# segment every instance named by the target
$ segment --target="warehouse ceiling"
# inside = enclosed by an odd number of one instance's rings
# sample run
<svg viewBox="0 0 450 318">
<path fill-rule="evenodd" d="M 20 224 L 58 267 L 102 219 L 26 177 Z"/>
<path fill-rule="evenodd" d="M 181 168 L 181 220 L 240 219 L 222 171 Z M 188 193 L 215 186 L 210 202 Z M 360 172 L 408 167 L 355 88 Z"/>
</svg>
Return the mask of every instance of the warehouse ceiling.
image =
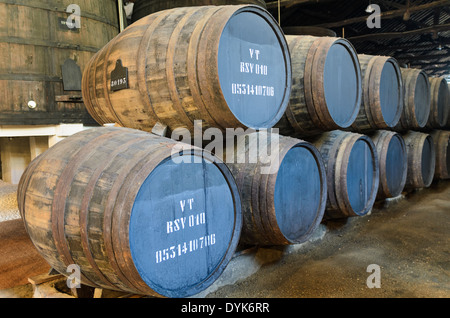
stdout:
<svg viewBox="0 0 450 318">
<path fill-rule="evenodd" d="M 331 29 L 337 36 L 344 37 L 352 42 L 359 54 L 382 55 L 395 57 L 403 67 L 419 68 L 424 70 L 429 76 L 445 76 L 450 83 L 450 0 L 444 0 L 371 0 L 277 0 L 275 1 L 266 1 L 267 9 L 280 23 L 283 28 L 298 26 L 311 26 Z M 378 13 L 376 5 L 379 9 L 380 16 L 374 16 Z M 372 4 L 372 10 L 367 7 Z M 378 18 L 379 24 L 376 24 Z"/>
</svg>

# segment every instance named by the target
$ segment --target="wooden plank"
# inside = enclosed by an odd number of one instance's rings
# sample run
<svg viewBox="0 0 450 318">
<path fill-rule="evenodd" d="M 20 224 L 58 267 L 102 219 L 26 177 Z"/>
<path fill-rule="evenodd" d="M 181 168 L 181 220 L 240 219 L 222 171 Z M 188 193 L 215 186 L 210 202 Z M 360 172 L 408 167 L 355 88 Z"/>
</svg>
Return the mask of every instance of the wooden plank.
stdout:
<svg viewBox="0 0 450 318">
<path fill-rule="evenodd" d="M 54 275 L 48 274 L 43 274 L 39 275 L 28 278 L 28 280 L 31 284 L 36 285 L 37 285 L 61 279 L 65 277 L 64 275 L 60 274 L 52 274 Z"/>
</svg>

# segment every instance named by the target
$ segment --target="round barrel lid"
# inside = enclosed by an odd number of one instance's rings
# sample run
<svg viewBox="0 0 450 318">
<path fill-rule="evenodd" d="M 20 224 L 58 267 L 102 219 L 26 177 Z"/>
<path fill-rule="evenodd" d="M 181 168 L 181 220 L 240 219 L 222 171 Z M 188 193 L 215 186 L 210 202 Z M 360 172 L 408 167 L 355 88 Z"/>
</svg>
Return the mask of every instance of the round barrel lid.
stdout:
<svg viewBox="0 0 450 318">
<path fill-rule="evenodd" d="M 241 222 L 240 201 L 228 176 L 224 175 L 223 164 L 219 165 L 197 155 L 185 154 L 178 158 L 181 162 L 168 158 L 157 166 L 146 179 L 138 192 L 132 210 L 129 227 L 129 242 L 133 261 L 140 276 L 149 287 L 163 296 L 172 297 L 185 297 L 196 294 L 205 289 L 221 274 L 233 254 L 239 238 Z"/>
<path fill-rule="evenodd" d="M 361 73 L 358 58 L 354 51 L 352 46 L 348 42 L 343 39 L 338 39 L 329 49 L 325 62 L 323 74 L 324 95 L 328 111 L 335 124 L 341 128 L 348 128 L 355 120 L 360 108 L 361 98 Z"/>
<path fill-rule="evenodd" d="M 385 175 L 387 183 L 388 188 L 391 196 L 395 197 L 401 193 L 404 187 L 406 179 L 406 171 L 407 157 L 405 145 L 403 140 L 400 135 L 394 135 L 390 140 L 386 156 L 385 169 Z"/>
<path fill-rule="evenodd" d="M 302 242 L 306 240 L 322 219 L 325 208 L 326 198 L 326 179 L 323 166 L 320 155 L 314 148 L 299 144 L 289 150 L 283 159 L 279 168 L 275 185 L 274 198 L 275 212 L 278 226 L 287 240 L 294 243 Z"/>
<path fill-rule="evenodd" d="M 402 79 L 400 70 L 397 65 L 394 65 L 395 62 L 390 59 L 388 59 L 384 65 L 382 71 L 380 81 L 380 100 L 381 112 L 384 120 L 388 127 L 394 127 L 398 123 L 403 105 L 403 98 L 402 89 Z"/>
<path fill-rule="evenodd" d="M 424 186 L 428 187 L 432 182 L 435 170 L 435 153 L 433 141 L 431 136 L 427 136 L 424 140 L 423 146 L 422 147 L 421 166 L 422 178 Z"/>
<path fill-rule="evenodd" d="M 437 113 L 438 125 L 442 128 L 447 122 L 450 110 L 450 92 L 447 83 L 444 79 L 440 81 L 438 95 L 437 109 Z"/>
<path fill-rule="evenodd" d="M 347 168 L 347 175 L 346 179 L 347 183 L 347 191 L 350 205 L 356 215 L 363 215 L 369 211 L 368 205 L 371 203 L 374 191 L 379 190 L 373 188 L 375 183 L 373 179 L 377 177 L 374 172 L 377 168 L 375 166 L 377 163 L 374 157 L 373 149 L 366 138 L 359 138 L 353 145 L 349 158 Z"/>
<path fill-rule="evenodd" d="M 223 30 L 220 40 L 218 54 L 218 71 L 221 89 L 229 108 L 235 117 L 244 125 L 250 128 L 257 129 L 271 128 L 276 124 L 283 114 L 288 104 L 291 86 L 291 70 L 289 50 L 284 35 L 275 20 L 261 8 L 254 6 L 248 6 L 236 12 L 229 20 Z"/>
<path fill-rule="evenodd" d="M 414 112 L 418 123 L 420 127 L 424 127 L 428 120 L 430 112 L 430 88 L 427 76 L 424 72 L 420 72 L 417 78 L 415 89 L 414 106 Z"/>
</svg>

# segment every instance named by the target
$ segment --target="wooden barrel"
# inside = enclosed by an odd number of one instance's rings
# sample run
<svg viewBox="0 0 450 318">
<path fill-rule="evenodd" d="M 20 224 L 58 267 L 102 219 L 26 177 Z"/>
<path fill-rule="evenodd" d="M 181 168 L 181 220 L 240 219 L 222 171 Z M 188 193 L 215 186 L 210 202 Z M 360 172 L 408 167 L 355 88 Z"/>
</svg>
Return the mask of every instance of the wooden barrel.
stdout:
<svg viewBox="0 0 450 318">
<path fill-rule="evenodd" d="M 347 128 L 353 123 L 360 109 L 361 99 L 361 71 L 356 51 L 350 42 L 342 38 L 303 36 L 286 36 L 290 48 L 292 63 L 292 89 L 288 106 L 286 112 L 276 126 L 283 135 L 292 135 L 305 136 L 335 129 Z"/>
<path fill-rule="evenodd" d="M 379 187 L 377 197 L 377 199 L 382 199 L 395 197 L 401 194 L 405 186 L 407 174 L 407 156 L 406 145 L 401 135 L 393 131 L 379 130 L 370 135 L 376 147 L 379 165 Z"/>
<path fill-rule="evenodd" d="M 408 164 L 408 170 L 405 188 L 410 189 L 430 187 L 430 186 L 434 176 L 436 160 L 436 153 L 432 136 L 428 134 L 414 131 L 409 131 L 403 135 L 407 148 Z"/>
<path fill-rule="evenodd" d="M 82 0 L 74 2 L 53 0 L 43 1 L 14 1 L 0 0 L 0 57 L 0 125 L 45 125 L 65 123 L 73 123 L 96 124 L 85 108 L 81 96 L 81 79 L 84 68 L 93 55 L 118 33 L 117 3 L 113 0 L 94 1 Z M 79 27 L 75 24 L 70 26 L 66 23 L 72 13 L 72 9 L 81 14 Z"/>
<path fill-rule="evenodd" d="M 239 193 L 231 174 L 225 165 L 207 152 L 187 145 L 181 150 L 180 144 L 168 139 L 140 131 L 120 127 L 111 128 L 102 127 L 89 129 L 64 139 L 32 161 L 23 175 L 18 188 L 18 200 L 20 212 L 31 240 L 41 254 L 53 268 L 62 274 L 69 275 L 66 271 L 70 264 L 79 265 L 81 273 L 81 283 L 86 285 L 141 294 L 171 297 L 184 297 L 198 293 L 213 283 L 223 271 L 234 253 L 238 243 L 242 221 Z"/>
<path fill-rule="evenodd" d="M 330 29 L 321 27 L 309 26 L 289 26 L 287 27 L 283 27 L 283 32 L 287 35 L 301 35 L 320 36 L 324 36 L 337 37 L 337 36 L 336 32 Z"/>
<path fill-rule="evenodd" d="M 436 162 L 434 178 L 435 180 L 446 179 L 450 179 L 450 131 L 440 130 L 434 130 L 431 134 L 433 140 L 436 153 Z"/>
<path fill-rule="evenodd" d="M 443 77 L 433 77 L 429 78 L 430 84 L 431 104 L 430 109 L 430 114 L 426 128 L 433 129 L 442 129 L 446 124 L 449 118 L 450 106 L 450 93 L 446 79 Z"/>
<path fill-rule="evenodd" d="M 450 112 L 449 114 L 446 126 L 444 127 L 448 130 L 450 130 Z M 447 108 L 450 108 L 450 100 L 447 105 Z M 450 93 L 450 84 L 448 84 L 448 85 L 449 95 Z"/>
<path fill-rule="evenodd" d="M 266 3 L 262 0 L 135 0 L 133 10 L 131 21 L 134 22 L 150 14 L 164 10 L 182 7 L 200 6 L 213 5 L 237 5 L 252 4 L 262 6 L 260 7 L 266 8 Z"/>
<path fill-rule="evenodd" d="M 363 132 L 379 129 L 392 128 L 398 124 L 403 108 L 403 85 L 401 71 L 398 63 L 394 58 L 386 56 L 377 56 L 358 54 L 361 67 L 362 77 L 362 86 L 363 94 L 360 111 L 355 121 L 351 127 L 356 131 Z"/>
<path fill-rule="evenodd" d="M 241 237 L 241 242 L 245 244 L 266 245 L 283 245 L 304 242 L 310 238 L 322 219 L 326 204 L 326 195 L 327 191 L 325 170 L 321 156 L 317 149 L 309 143 L 298 139 L 273 134 L 261 133 L 253 133 L 240 136 L 237 143 L 227 150 L 232 152 L 232 157 L 227 157 L 226 163 L 232 172 L 241 194 L 243 217 L 243 225 Z M 270 151 L 262 147 L 266 143 Z"/>
<path fill-rule="evenodd" d="M 283 33 L 271 15 L 261 7 L 248 5 L 244 6 L 209 6 L 177 8 L 154 13 L 132 24 L 101 50 L 90 62 L 83 75 L 83 95 L 89 112 L 100 124 L 115 123 L 125 127 L 149 131 L 158 121 L 172 130 L 183 126 L 193 132 L 194 120 L 203 120 L 203 128 L 214 127 L 222 129 L 239 127 L 259 129 L 272 127 L 284 113 L 289 99 L 291 80 L 290 54 Z"/>
<path fill-rule="evenodd" d="M 318 149 L 322 155 L 325 164 L 327 176 L 328 194 L 327 204 L 324 219 L 343 218 L 354 216 L 362 216 L 368 213 L 371 209 L 374 203 L 377 193 L 379 185 L 379 167 L 377 154 L 375 146 L 373 142 L 368 136 L 351 132 L 346 132 L 338 130 L 326 132 L 320 136 L 313 139 L 312 142 Z"/>
<path fill-rule="evenodd" d="M 425 127 L 428 121 L 430 110 L 430 103 L 431 99 L 430 94 L 430 85 L 428 77 L 424 71 L 417 69 L 411 69 L 401 68 L 404 90 L 404 105 L 402 114 L 399 122 L 393 130 L 404 132 L 408 130 L 417 130 Z"/>
</svg>

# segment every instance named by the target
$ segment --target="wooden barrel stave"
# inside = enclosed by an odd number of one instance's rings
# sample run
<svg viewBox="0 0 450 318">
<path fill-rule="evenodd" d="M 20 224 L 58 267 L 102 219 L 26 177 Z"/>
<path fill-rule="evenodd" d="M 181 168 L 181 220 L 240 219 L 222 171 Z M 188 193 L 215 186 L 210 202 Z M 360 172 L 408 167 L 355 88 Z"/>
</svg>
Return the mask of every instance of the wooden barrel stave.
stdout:
<svg viewBox="0 0 450 318">
<path fill-rule="evenodd" d="M 323 158 L 325 164 L 327 175 L 328 192 L 327 203 L 324 219 L 344 218 L 354 216 L 361 216 L 367 214 L 372 207 L 376 197 L 379 185 L 379 167 L 377 154 L 375 146 L 372 141 L 368 136 L 350 132 L 346 132 L 337 130 L 326 132 L 309 140 L 317 147 Z M 361 165 L 362 160 L 365 164 Z"/>
<path fill-rule="evenodd" d="M 398 63 L 394 58 L 385 56 L 376 56 L 359 54 L 358 56 L 361 65 L 363 94 L 360 111 L 355 121 L 351 126 L 354 131 L 364 132 L 395 127 L 398 123 L 403 109 L 403 86 L 401 72 Z"/>
<path fill-rule="evenodd" d="M 430 92 L 431 96 L 430 113 L 429 119 L 426 126 L 427 129 L 442 129 L 446 124 L 449 118 L 450 108 L 450 93 L 447 82 L 444 77 L 429 77 L 430 85 Z"/>
<path fill-rule="evenodd" d="M 214 5 L 218 6 L 223 5 L 239 5 L 252 4 L 261 6 L 262 8 L 266 8 L 265 1 L 261 0 L 168 0 L 136 0 L 134 3 L 132 16 L 131 20 L 133 23 L 146 16 L 164 10 L 183 7 L 200 6 Z"/>
<path fill-rule="evenodd" d="M 434 180 L 441 180 L 450 178 L 450 131 L 442 130 L 435 130 L 430 133 L 434 141 L 434 145 L 436 152 L 436 165 L 435 169 Z"/>
<path fill-rule="evenodd" d="M 407 155 L 405 142 L 400 134 L 392 131 L 379 130 L 370 135 L 376 147 L 379 161 L 380 173 L 379 191 L 378 189 L 377 199 L 381 200 L 387 198 L 391 198 L 400 195 L 404 188 L 406 182 L 407 170 Z"/>
<path fill-rule="evenodd" d="M 404 105 L 402 114 L 399 122 L 393 129 L 399 132 L 405 132 L 409 130 L 418 130 L 423 128 L 426 126 L 430 112 L 430 103 L 431 99 L 430 90 L 430 84 L 427 76 L 422 70 L 416 69 L 409 69 L 401 68 L 403 82 L 404 84 Z"/>
<path fill-rule="evenodd" d="M 405 187 L 407 189 L 425 188 L 430 186 L 433 179 L 436 161 L 435 154 L 435 149 L 432 136 L 428 134 L 415 131 L 409 131 L 403 135 L 407 148 L 408 162 L 408 172 Z"/>
<path fill-rule="evenodd" d="M 224 164 L 204 151 L 184 144 L 182 158 L 201 158 L 200 163 L 176 163 L 171 160 L 172 149 L 179 144 L 171 140 L 134 130 L 122 128 L 98 128 L 76 134 L 62 141 L 35 159 L 24 174 L 18 189 L 19 208 L 31 239 L 39 251 L 52 267 L 61 273 L 68 275 L 66 271 L 68 265 L 73 264 L 80 266 L 83 283 L 90 286 L 150 295 L 161 295 L 171 297 L 183 297 L 200 292 L 215 281 L 231 258 L 238 243 L 241 221 L 239 193 L 231 174 Z M 199 223 L 196 231 L 185 236 L 180 240 L 204 233 L 215 233 L 217 240 L 201 253 L 181 261 L 186 271 L 186 277 L 178 270 L 174 271 L 173 278 L 169 275 L 155 275 L 153 267 L 168 271 L 179 268 L 181 264 L 166 263 L 161 257 L 158 264 L 154 265 L 154 250 L 165 244 L 179 240 L 180 236 L 171 236 L 159 241 L 159 234 L 151 234 L 150 244 L 146 239 L 145 228 L 166 227 L 159 215 L 154 213 L 153 222 L 146 223 L 142 234 L 139 221 L 146 210 L 159 211 L 151 206 L 157 202 L 163 206 L 180 204 L 174 199 L 189 194 L 200 204 L 205 203 L 203 221 Z M 161 189 L 168 193 L 154 194 L 151 202 L 141 203 L 147 192 Z M 172 172 L 175 184 L 164 186 L 164 182 L 173 182 L 162 178 L 159 185 L 157 177 Z M 183 185 L 180 174 L 189 177 L 195 175 L 194 181 Z M 141 254 L 143 244 L 153 252 Z M 193 271 L 192 276 L 200 279 L 196 281 L 189 274 L 190 267 Z M 220 210 L 218 220 L 212 215 Z M 205 165 L 201 160 L 215 163 Z M 149 208 L 142 211 L 142 204 Z M 212 238 L 205 234 L 211 242 Z"/>
<path fill-rule="evenodd" d="M 154 13 L 134 23 L 106 46 L 102 50 L 84 73 L 83 94 L 86 98 L 87 110 L 103 124 L 114 122 L 126 127 L 149 131 L 159 122 L 167 126 L 172 131 L 178 128 L 193 130 L 195 120 L 202 120 L 203 128 L 216 127 L 221 129 L 242 127 L 259 129 L 272 127 L 284 113 L 289 99 L 291 80 L 290 55 L 283 33 L 272 17 L 262 7 L 250 6 L 212 6 L 177 8 Z M 109 87 L 110 75 L 119 59 L 128 70 L 128 88 L 114 91 Z M 264 37 L 251 28 L 245 27 L 249 22 L 264 31 Z M 265 65 L 270 75 L 260 73 L 259 65 Z M 253 95 L 246 91 L 249 86 L 253 90 Z M 261 89 L 271 86 L 273 91 Z M 245 82 L 245 88 L 237 88 Z M 236 32 L 243 27 L 245 32 Z M 249 73 L 245 68 L 247 64 Z"/>
<path fill-rule="evenodd" d="M 361 71 L 356 51 L 346 39 L 330 37 L 296 36 L 287 35 L 287 39 L 291 53 L 293 82 L 290 101 L 287 110 L 276 126 L 282 134 L 294 136 L 301 136 L 316 135 L 324 131 L 349 127 L 354 121 L 360 109 L 361 99 Z M 332 82 L 342 83 L 338 85 L 331 84 Z"/>
<path fill-rule="evenodd" d="M 235 159 L 227 158 L 226 162 L 234 176 L 241 194 L 243 209 L 243 227 L 240 241 L 244 244 L 259 245 L 284 245 L 304 242 L 309 239 L 321 221 L 325 209 L 326 199 L 326 179 L 324 167 L 320 154 L 310 143 L 297 139 L 273 134 L 255 133 L 242 136 L 234 147 L 226 150 L 234 153 Z M 272 160 L 267 163 L 268 157 L 258 157 L 257 161 L 249 162 L 250 155 L 257 149 L 261 151 L 259 143 L 262 138 L 267 138 Z M 278 155 L 276 157 L 272 157 L 275 151 Z"/>
</svg>

